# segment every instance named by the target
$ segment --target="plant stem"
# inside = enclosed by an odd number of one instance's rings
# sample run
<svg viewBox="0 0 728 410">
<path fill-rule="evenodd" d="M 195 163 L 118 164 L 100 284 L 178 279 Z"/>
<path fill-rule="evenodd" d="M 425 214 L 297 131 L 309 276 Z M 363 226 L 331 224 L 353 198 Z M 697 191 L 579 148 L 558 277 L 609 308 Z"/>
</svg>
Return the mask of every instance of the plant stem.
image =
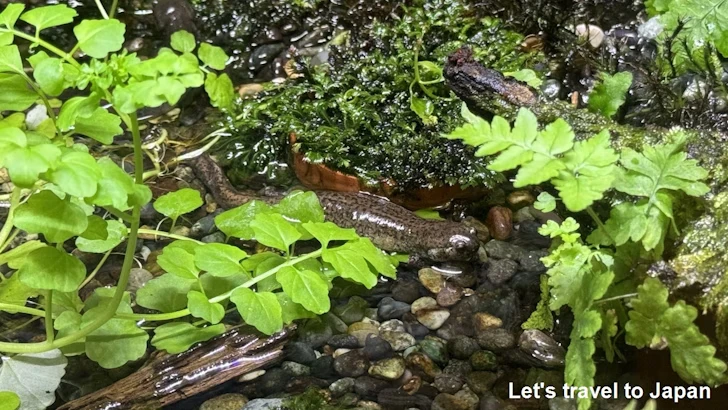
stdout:
<svg viewBox="0 0 728 410">
<path fill-rule="evenodd" d="M 0 28 L 0 33 L 11 33 L 16 36 L 37 44 L 60 57 L 70 64 L 77 68 L 81 68 L 81 64 L 72 57 L 72 55 L 39 38 L 32 36 L 20 31 L 14 29 Z"/>
<path fill-rule="evenodd" d="M 40 317 L 45 317 L 45 310 L 36 309 L 24 306 L 17 305 L 4 303 L 0 303 L 0 310 L 8 312 L 14 312 L 27 314 Z"/>
<path fill-rule="evenodd" d="M 5 244 L 9 237 L 13 227 L 13 223 L 14 215 L 16 209 L 20 201 L 21 189 L 16 186 L 11 193 L 10 206 L 8 214 L 5 222 L 3 226 L 0 230 L 0 244 L 3 250 L 5 248 Z"/>
<path fill-rule="evenodd" d="M 179 235 L 157 230 L 142 228 L 138 230 L 138 234 L 151 235 L 165 237 L 173 239 L 181 240 L 185 240 L 195 242 L 199 244 L 203 244 L 204 243 L 195 239 Z"/>
<path fill-rule="evenodd" d="M 637 297 L 639 293 L 628 293 L 630 294 L 625 294 L 612 297 L 599 300 L 593 302 L 593 304 L 598 304 L 618 300 L 629 298 Z"/>
<path fill-rule="evenodd" d="M 122 266 L 120 275 L 115 292 L 110 302 L 103 312 L 93 321 L 76 332 L 55 340 L 35 343 L 12 343 L 0 342 L 0 352 L 13 353 L 40 353 L 69 345 L 87 336 L 102 326 L 115 316 L 118 307 L 126 290 L 137 244 L 141 205 L 137 203 L 132 209 L 132 218 L 125 256 Z M 129 115 L 134 146 L 135 183 L 142 184 L 142 176 L 143 170 L 141 140 L 136 113 Z M 14 310 L 24 313 L 28 311 L 19 307 Z"/>
<path fill-rule="evenodd" d="M 107 260 L 111 253 L 112 249 L 109 249 L 103 256 L 95 268 L 89 276 L 78 286 L 77 291 L 81 290 L 81 289 L 93 279 Z"/>
<path fill-rule="evenodd" d="M 308 259 L 319 257 L 322 253 L 324 249 L 322 249 L 297 257 L 279 265 L 262 274 L 251 279 L 231 290 L 225 293 L 209 299 L 209 302 L 216 303 L 229 299 L 236 290 L 242 288 L 248 288 L 261 281 L 275 274 L 281 269 L 285 267 L 292 266 Z M 156 321 L 171 320 L 187 316 L 191 313 L 188 308 L 180 311 L 158 314 L 117 314 L 115 317 L 119 319 Z"/>
<path fill-rule="evenodd" d="M 115 15 L 117 10 L 118 4 L 118 0 L 113 0 L 112 4 L 109 10 L 109 16 L 110 18 L 114 18 Z"/>
<path fill-rule="evenodd" d="M 19 233 L 20 232 L 17 228 L 12 231 L 12 232 L 7 239 L 4 244 L 0 242 L 0 253 L 4 252 L 5 250 L 12 242 Z"/>
<path fill-rule="evenodd" d="M 104 19 L 109 19 L 109 13 L 108 15 L 102 3 L 101 4 L 101 0 L 95 0 L 96 5 L 99 10 L 101 14 Z"/>
<path fill-rule="evenodd" d="M 52 306 L 53 292 L 52 290 L 48 290 L 45 302 L 45 322 L 46 338 L 46 342 L 52 343 L 54 339 L 53 314 L 52 312 L 53 310 Z"/>
</svg>

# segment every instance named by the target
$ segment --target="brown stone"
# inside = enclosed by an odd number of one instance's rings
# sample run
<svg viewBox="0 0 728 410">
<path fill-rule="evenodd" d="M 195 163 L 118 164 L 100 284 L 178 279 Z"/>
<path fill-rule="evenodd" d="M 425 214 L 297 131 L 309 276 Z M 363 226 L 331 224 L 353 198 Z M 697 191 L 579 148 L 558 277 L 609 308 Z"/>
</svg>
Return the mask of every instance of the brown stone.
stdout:
<svg viewBox="0 0 728 410">
<path fill-rule="evenodd" d="M 528 191 L 522 190 L 512 192 L 508 195 L 506 199 L 508 204 L 512 207 L 516 209 L 524 207 L 533 204 L 535 200 L 534 196 Z"/>
<path fill-rule="evenodd" d="M 512 221 L 512 211 L 508 208 L 500 206 L 495 206 L 490 209 L 485 222 L 492 237 L 498 240 L 506 240 L 511 234 L 513 228 Z"/>
</svg>

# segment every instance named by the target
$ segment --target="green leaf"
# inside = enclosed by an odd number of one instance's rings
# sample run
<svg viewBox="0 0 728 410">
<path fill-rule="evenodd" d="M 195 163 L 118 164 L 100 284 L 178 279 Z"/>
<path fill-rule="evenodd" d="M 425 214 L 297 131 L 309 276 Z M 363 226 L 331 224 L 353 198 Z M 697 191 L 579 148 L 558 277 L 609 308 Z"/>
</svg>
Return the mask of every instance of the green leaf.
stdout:
<svg viewBox="0 0 728 410">
<path fill-rule="evenodd" d="M 118 246 L 121 242 L 125 240 L 128 233 L 126 226 L 121 222 L 114 220 L 108 220 L 106 229 L 107 237 L 104 239 L 89 239 L 79 236 L 75 242 L 78 249 L 84 252 L 97 253 L 104 253 Z"/>
<path fill-rule="evenodd" d="M 292 301 L 290 296 L 283 292 L 275 293 L 281 306 L 283 323 L 285 324 L 289 324 L 298 319 L 313 318 L 317 316 L 316 314 L 307 310 L 301 305 Z"/>
<path fill-rule="evenodd" d="M 46 244 L 37 240 L 32 240 L 19 245 L 19 246 L 8 251 L 3 252 L 0 256 L 0 266 L 6 263 L 12 269 L 18 269 L 23 263 L 29 253 L 39 248 L 47 246 Z"/>
<path fill-rule="evenodd" d="M 165 351 L 170 354 L 177 354 L 185 351 L 195 344 L 201 342 L 206 341 L 224 333 L 225 331 L 225 326 L 220 324 L 199 328 L 189 323 L 179 322 L 172 322 L 156 327 L 154 333 L 151 343 L 155 348 Z"/>
<path fill-rule="evenodd" d="M 101 178 L 97 186 L 97 190 L 95 195 L 86 201 L 101 206 L 110 206 L 123 211 L 129 209 L 136 201 L 142 205 L 148 202 L 151 198 L 151 192 L 148 187 L 141 185 L 136 185 L 131 177 L 110 159 L 106 157 L 102 157 L 97 162 L 101 171 Z"/>
<path fill-rule="evenodd" d="M 251 256 L 243 261 L 242 265 L 245 269 L 253 272 L 256 277 L 262 275 L 286 261 L 286 259 L 276 253 L 270 252 L 263 252 Z M 256 286 L 258 291 L 272 291 L 280 289 L 280 285 L 272 275 L 259 281 Z"/>
<path fill-rule="evenodd" d="M 78 47 L 87 54 L 92 57 L 99 59 L 105 58 L 109 53 L 119 51 L 123 45 L 125 30 L 125 25 L 116 19 L 106 19 L 102 20 L 84 19 L 77 25 L 73 29 L 74 34 L 78 41 Z"/>
<path fill-rule="evenodd" d="M 289 220 L 299 222 L 324 222 L 324 212 L 315 193 L 310 191 L 305 192 L 296 190 L 290 193 L 283 198 L 273 209 Z"/>
<path fill-rule="evenodd" d="M 69 150 L 63 153 L 55 168 L 46 172 L 45 179 L 55 184 L 64 192 L 73 196 L 84 198 L 93 196 L 96 192 L 98 183 L 101 177 L 101 171 L 94 157 L 88 153 Z"/>
<path fill-rule="evenodd" d="M 627 93 L 632 83 L 632 73 L 628 71 L 623 71 L 612 76 L 606 73 L 601 73 L 599 80 L 595 85 L 593 90 L 589 95 L 588 106 L 591 111 L 600 113 L 606 117 L 611 118 L 625 102 Z"/>
<path fill-rule="evenodd" d="M 61 243 L 74 236 L 81 234 L 86 230 L 88 223 L 86 215 L 80 207 L 70 202 L 69 198 L 63 200 L 59 198 L 51 191 L 45 190 L 32 195 L 28 201 L 17 208 L 14 222 L 16 227 L 31 233 L 42 233 L 51 243 Z"/>
<path fill-rule="evenodd" d="M 179 278 L 181 277 L 168 273 L 162 275 L 147 282 L 142 288 L 137 291 L 136 303 L 146 308 L 160 311 L 166 313 L 177 311 L 186 308 L 187 304 L 187 295 L 192 288 L 197 282 L 196 280 Z"/>
<path fill-rule="evenodd" d="M 559 159 L 559 155 L 571 149 L 573 145 L 573 141 L 575 136 L 570 126 L 563 119 L 559 118 L 544 129 L 533 144 L 531 148 L 533 152 L 533 157 L 531 161 L 524 164 L 519 170 L 514 183 L 514 187 L 522 187 L 530 185 L 537 185 L 559 175 L 560 171 L 567 166 Z"/>
<path fill-rule="evenodd" d="M 196 45 L 196 41 L 194 35 L 184 30 L 181 30 L 176 32 L 171 35 L 171 41 L 170 46 L 175 50 L 182 53 L 190 53 L 195 49 Z"/>
<path fill-rule="evenodd" d="M 71 23 L 77 15 L 76 11 L 66 5 L 62 4 L 61 5 L 57 5 L 38 7 L 30 10 L 24 13 L 20 16 L 20 19 L 30 24 L 36 28 L 36 33 L 37 33 L 44 29 L 65 24 Z"/>
<path fill-rule="evenodd" d="M 307 222 L 302 225 L 309 233 L 321 243 L 324 248 L 328 247 L 329 242 L 334 241 L 343 241 L 354 240 L 359 238 L 354 229 L 348 228 L 349 229 L 342 228 L 331 222 Z"/>
<path fill-rule="evenodd" d="M 322 255 L 322 259 L 332 265 L 339 275 L 345 278 L 361 284 L 370 289 L 376 285 L 377 281 L 377 275 L 372 272 L 363 256 L 355 250 L 342 246 L 331 249 L 325 249 Z"/>
<path fill-rule="evenodd" d="M 163 214 L 175 220 L 182 215 L 193 211 L 203 205 L 203 201 L 199 191 L 189 188 L 184 188 L 179 190 L 165 194 L 158 198 L 154 203 L 154 209 Z"/>
<path fill-rule="evenodd" d="M 537 198 L 537 200 L 534 204 L 534 208 L 543 212 L 549 212 L 553 211 L 556 207 L 556 198 L 549 193 L 544 191 L 545 192 L 541 192 Z"/>
<path fill-rule="evenodd" d="M 726 364 L 715 356 L 716 350 L 694 322 L 698 315 L 697 309 L 680 300 L 671 307 L 667 302 L 668 290 L 658 279 L 648 278 L 638 289 L 638 296 L 632 302 L 633 309 L 629 313 L 629 320 L 625 326 L 627 343 L 639 347 L 649 346 L 654 348 L 661 347 L 664 341 L 670 349 L 672 367 L 686 383 L 705 383 L 711 385 L 722 384 L 726 379 Z"/>
<path fill-rule="evenodd" d="M 25 110 L 35 103 L 38 98 L 38 96 L 27 84 L 24 78 L 18 74 L 0 74 L 0 87 L 3 91 L 0 95 L 0 111 L 21 111 Z"/>
<path fill-rule="evenodd" d="M 73 132 L 77 134 L 86 136 L 107 145 L 112 144 L 114 137 L 123 133 L 121 126 L 121 118 L 114 114 L 109 113 L 106 109 L 99 107 L 88 117 L 75 118 L 76 120 Z"/>
<path fill-rule="evenodd" d="M 445 138 L 453 140 L 456 139 L 461 140 L 467 145 L 477 147 L 489 141 L 491 137 L 491 125 L 485 120 L 473 114 L 468 110 L 467 106 L 464 102 L 461 107 L 461 115 L 467 122 L 467 124 L 457 128 L 450 133 L 443 135 Z M 505 125 L 510 131 L 510 126 L 506 123 Z M 496 152 L 501 150 L 499 148 Z"/>
<path fill-rule="evenodd" d="M 196 266 L 194 254 L 178 247 L 167 247 L 158 258 L 157 262 L 166 272 L 171 273 L 185 279 L 197 279 L 197 278 L 201 270 Z"/>
<path fill-rule="evenodd" d="M 609 139 L 609 132 L 605 130 L 587 140 L 577 142 L 572 151 L 566 153 L 563 159 L 566 168 L 560 171 L 558 176 L 551 181 L 559 192 L 564 204 L 570 211 L 577 212 L 585 209 L 595 201 L 603 198 L 604 192 L 609 189 L 614 179 L 616 168 L 614 164 L 619 157 L 610 146 Z"/>
<path fill-rule="evenodd" d="M 214 276 L 223 277 L 240 274 L 248 275 L 246 271 L 239 262 L 247 257 L 247 253 L 237 247 L 231 245 L 215 243 L 210 243 L 196 248 L 194 258 L 196 266 Z"/>
<path fill-rule="evenodd" d="M 146 331 L 139 328 L 133 320 L 116 319 L 112 318 L 86 337 L 86 356 L 95 361 L 102 367 L 106 369 L 116 368 L 140 358 L 146 353 L 149 336 Z M 86 326 L 105 313 L 106 305 L 99 305 L 84 313 L 82 319 L 82 326 Z M 122 300 L 116 313 L 133 313 L 128 301 Z"/>
<path fill-rule="evenodd" d="M 270 335 L 282 329 L 283 323 L 281 306 L 273 293 L 269 292 L 255 292 L 248 288 L 239 288 L 234 291 L 230 299 L 237 307 L 240 314 L 247 324 L 253 326 L 264 334 Z"/>
<path fill-rule="evenodd" d="M 6 5 L 4 9 L 0 14 L 0 26 L 4 26 L 10 29 L 14 28 L 16 22 L 23 11 L 25 9 L 25 5 L 21 3 L 11 3 Z"/>
<path fill-rule="evenodd" d="M 54 247 L 47 246 L 33 251 L 27 257 L 27 259 L 16 273 L 24 284 L 32 288 L 48 290 L 57 290 L 63 292 L 68 292 L 75 291 L 85 278 L 86 274 L 86 269 L 83 263 L 76 258 Z"/>
<path fill-rule="evenodd" d="M 201 61 L 206 65 L 214 69 L 218 70 L 222 70 L 224 69 L 228 59 L 228 57 L 222 48 L 208 44 L 209 43 L 201 43 L 198 51 L 198 55 Z"/>
<path fill-rule="evenodd" d="M 24 70 L 19 50 L 16 45 L 8 45 L 4 46 L 0 46 L 0 73 L 5 73 L 7 72 L 20 74 L 24 74 Z"/>
<path fill-rule="evenodd" d="M 255 236 L 255 240 L 264 245 L 286 252 L 292 244 L 301 238 L 301 233 L 289 222 L 282 216 L 278 214 L 258 214 L 250 224 L 250 228 L 252 228 Z"/>
<path fill-rule="evenodd" d="M 78 118 L 90 118 L 96 111 L 99 106 L 100 98 L 95 93 L 87 97 L 73 97 L 67 100 L 63 105 L 58 115 L 56 125 L 62 131 L 70 131 L 75 124 Z"/>
<path fill-rule="evenodd" d="M 505 76 L 512 77 L 520 81 L 524 82 L 531 87 L 535 88 L 539 88 L 542 84 L 543 80 L 538 77 L 535 71 L 528 69 L 521 69 L 521 70 L 510 72 L 505 72 L 503 73 Z"/>
<path fill-rule="evenodd" d="M 224 73 L 219 76 L 214 73 L 208 73 L 204 84 L 206 93 L 207 93 L 213 106 L 220 108 L 230 108 L 234 100 L 235 94 L 232 82 L 228 75 Z"/>
<path fill-rule="evenodd" d="M 218 303 L 211 303 L 205 295 L 198 291 L 190 291 L 187 295 L 188 303 L 188 307 L 192 316 L 203 319 L 213 324 L 219 323 L 222 319 L 225 313 L 224 307 Z"/>
<path fill-rule="evenodd" d="M 718 51 L 724 56 L 728 56 L 728 35 L 725 29 L 725 22 L 728 17 L 728 6 L 723 0 L 683 0 L 679 1 L 653 1 L 648 8 L 652 13 L 660 12 L 660 23 L 664 25 L 663 33 L 672 34 L 678 26 L 682 27 L 677 41 L 684 42 L 690 47 L 700 49 L 702 54 L 702 46 L 708 43 L 713 43 Z"/>
<path fill-rule="evenodd" d="M 328 295 L 329 288 L 327 282 L 323 279 L 319 273 L 309 270 L 300 270 L 293 267 L 284 267 L 276 273 L 276 279 L 282 285 L 284 292 L 290 296 L 293 301 L 301 305 L 307 310 L 317 314 L 322 314 L 328 312 L 330 308 L 330 301 Z"/>
<path fill-rule="evenodd" d="M 57 348 L 41 353 L 21 354 L 10 357 L 2 357 L 2 367 L 0 367 L 0 391 L 15 393 L 20 399 L 23 409 L 45 409 L 55 402 L 56 398 L 55 393 L 65 373 L 67 360 Z"/>
<path fill-rule="evenodd" d="M 218 228 L 228 236 L 248 240 L 253 239 L 255 235 L 250 224 L 258 213 L 268 212 L 272 209 L 268 205 L 261 201 L 257 201 L 253 200 L 233 209 L 223 212 L 215 217 L 215 223 Z"/>
<path fill-rule="evenodd" d="M 82 315 L 75 311 L 66 310 L 60 313 L 53 323 L 54 328 L 58 331 L 55 337 L 60 338 L 68 336 L 79 331 L 82 321 Z M 83 337 L 70 344 L 60 348 L 64 355 L 69 356 L 73 356 L 80 355 L 85 353 L 85 344 L 86 338 Z M 56 296 L 54 294 L 54 302 Z"/>
<path fill-rule="evenodd" d="M 36 64 L 33 71 L 34 78 L 42 90 L 47 94 L 51 96 L 59 96 L 65 88 L 65 78 L 63 70 L 63 63 L 61 59 L 57 58 L 46 58 Z"/>
<path fill-rule="evenodd" d="M 9 278 L 1 282 L 0 283 L 0 301 L 4 304 L 19 306 L 20 307 L 25 306 L 28 298 L 35 297 L 39 295 L 38 291 L 28 286 L 21 281 L 18 274 L 14 274 Z M 10 313 L 17 313 L 17 311 L 9 307 L 2 307 L 0 310 Z M 1 257 L 5 255 L 0 255 Z"/>
<path fill-rule="evenodd" d="M 594 386 L 594 377 L 596 373 L 596 366 L 592 358 L 595 351 L 595 344 L 593 339 L 572 338 L 566 356 L 565 382 L 571 386 L 586 387 Z M 591 405 L 591 399 L 587 398 L 582 398 L 578 399 L 578 410 L 588 410 Z"/>
<path fill-rule="evenodd" d="M 427 209 L 420 209 L 414 212 L 417 216 L 423 219 L 434 220 L 444 220 L 438 211 L 434 209 L 430 208 L 425 208 Z"/>
<path fill-rule="evenodd" d="M 418 115 L 425 125 L 432 125 L 437 123 L 437 117 L 433 115 L 434 109 L 434 105 L 430 99 L 426 98 L 420 98 L 414 95 L 410 95 L 410 108 L 414 113 Z"/>
<path fill-rule="evenodd" d="M 19 409 L 21 403 L 20 398 L 15 392 L 5 391 L 0 391 L 0 410 L 15 410 Z"/>
</svg>

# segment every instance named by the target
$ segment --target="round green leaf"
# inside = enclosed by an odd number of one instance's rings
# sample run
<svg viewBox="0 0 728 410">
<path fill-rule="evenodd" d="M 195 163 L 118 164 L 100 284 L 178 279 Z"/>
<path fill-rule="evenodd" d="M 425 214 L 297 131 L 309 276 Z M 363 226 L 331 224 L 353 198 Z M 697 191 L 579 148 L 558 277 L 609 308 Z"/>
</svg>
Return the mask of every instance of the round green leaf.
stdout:
<svg viewBox="0 0 728 410">
<path fill-rule="evenodd" d="M 200 194 L 197 190 L 189 188 L 184 188 L 176 191 L 168 193 L 158 198 L 154 203 L 155 210 L 173 219 L 177 219 L 181 215 L 191 212 L 203 205 L 203 201 Z"/>
<path fill-rule="evenodd" d="M 171 41 L 170 46 L 175 50 L 182 53 L 187 53 L 191 52 L 195 49 L 196 45 L 195 36 L 185 30 L 181 30 L 176 32 L 171 35 Z"/>
<path fill-rule="evenodd" d="M 205 295 L 198 291 L 190 291 L 187 295 L 188 303 L 188 307 L 193 317 L 201 318 L 213 324 L 218 324 L 225 314 L 225 310 L 221 304 L 217 303 L 211 303 Z"/>
<path fill-rule="evenodd" d="M 121 222 L 114 220 L 106 221 L 106 239 L 91 239 L 79 236 L 76 240 L 76 245 L 78 249 L 84 252 L 97 253 L 103 253 L 114 248 L 118 245 L 125 239 L 128 232 L 126 226 Z"/>
<path fill-rule="evenodd" d="M 101 177 L 101 171 L 95 159 L 89 154 L 85 152 L 73 151 L 68 151 L 62 155 L 58 165 L 53 169 L 46 172 L 45 177 L 47 180 L 55 184 L 65 192 L 71 195 L 84 198 L 93 196 L 96 192 L 97 188 L 97 184 Z"/>
<path fill-rule="evenodd" d="M 240 261 L 247 257 L 247 253 L 240 249 L 231 245 L 216 243 L 210 243 L 195 249 L 195 264 L 201 269 L 208 272 L 212 275 L 222 277 L 229 276 L 246 272 L 242 267 Z"/>
<path fill-rule="evenodd" d="M 228 57 L 222 48 L 208 44 L 203 42 L 200 46 L 198 53 L 200 59 L 203 63 L 212 68 L 218 70 L 222 70 L 224 69 L 228 59 Z"/>
<path fill-rule="evenodd" d="M 183 309 L 187 306 L 187 294 L 198 281 L 190 279 L 183 279 L 175 275 L 167 273 L 162 275 L 147 282 L 142 288 L 137 291 L 136 300 L 137 304 L 146 308 L 157 310 L 161 312 L 172 312 Z"/>
<path fill-rule="evenodd" d="M 215 224 L 220 230 L 228 236 L 235 237 L 246 240 L 253 239 L 254 235 L 253 229 L 250 226 L 250 224 L 258 213 L 270 211 L 270 206 L 263 202 L 253 200 L 242 205 L 224 212 L 215 217 Z"/>
<path fill-rule="evenodd" d="M 20 406 L 20 398 L 16 393 L 8 391 L 2 391 L 0 394 L 0 410 L 17 410 Z"/>
<path fill-rule="evenodd" d="M 73 20 L 77 15 L 76 11 L 64 4 L 57 5 L 38 7 L 30 10 L 21 15 L 20 19 L 34 26 L 38 32 L 46 28 L 67 24 L 73 22 Z"/>
<path fill-rule="evenodd" d="M 78 45 L 86 54 L 99 59 L 104 58 L 111 52 L 115 52 L 120 50 L 124 41 L 125 25 L 116 19 L 94 20 L 88 19 L 84 19 L 73 30 L 78 41 Z"/>
<path fill-rule="evenodd" d="M 108 369 L 120 367 L 129 361 L 137 360 L 143 356 L 147 349 L 148 333 L 137 326 L 135 320 L 111 319 L 86 337 L 86 353 L 87 357 L 97 362 L 102 367 Z M 106 306 L 98 306 L 84 313 L 82 321 L 83 328 L 103 314 L 106 310 Z M 122 313 L 133 313 L 127 301 L 122 301 L 117 312 Z"/>
<path fill-rule="evenodd" d="M 258 214 L 249 226 L 253 229 L 255 236 L 255 240 L 264 245 L 284 251 L 288 251 L 289 247 L 301 237 L 301 233 L 287 220 L 282 216 L 278 214 Z"/>
<path fill-rule="evenodd" d="M 181 353 L 189 348 L 196 343 L 208 340 L 225 332 L 225 326 L 220 324 L 199 328 L 189 323 L 181 322 L 170 322 L 157 327 L 154 332 L 155 334 L 151 342 L 153 346 L 160 350 L 164 350 L 171 354 Z"/>
<path fill-rule="evenodd" d="M 291 298 L 295 302 L 301 305 L 306 309 L 317 314 L 322 314 L 330 311 L 330 300 L 328 296 L 328 283 L 317 273 L 310 270 L 299 270 L 293 267 L 286 267 L 276 272 L 276 279 L 282 285 L 283 289 Z"/>
<path fill-rule="evenodd" d="M 311 191 L 304 192 L 302 191 L 295 191 L 285 196 L 274 209 L 287 218 L 299 222 L 324 222 L 324 212 L 315 193 Z"/>
<path fill-rule="evenodd" d="M 63 292 L 68 292 L 75 291 L 85 278 L 86 274 L 86 270 L 84 265 L 81 261 L 59 249 L 47 246 L 36 250 L 28 254 L 26 261 L 16 273 L 24 284 L 32 288 L 48 290 L 57 290 Z"/>
<path fill-rule="evenodd" d="M 158 256 L 157 262 L 165 271 L 186 279 L 196 279 L 200 273 L 200 269 L 196 267 L 193 254 L 179 247 L 167 247 L 159 257 Z"/>
<path fill-rule="evenodd" d="M 236 306 L 241 316 L 247 324 L 253 326 L 262 332 L 269 335 L 281 330 L 283 324 L 281 307 L 274 293 L 268 292 L 255 292 L 248 288 L 240 288 L 234 291 L 230 299 Z"/>
<path fill-rule="evenodd" d="M 81 234 L 86 230 L 88 221 L 83 209 L 67 200 L 62 200 L 51 191 L 45 190 L 32 195 L 28 202 L 19 206 L 15 215 L 15 226 L 30 233 L 42 233 L 50 243 L 60 243 L 74 236 Z"/>
<path fill-rule="evenodd" d="M 51 96 L 58 96 L 64 89 L 64 77 L 62 60 L 58 58 L 46 58 L 38 63 L 33 72 L 33 75 L 36 81 L 44 92 Z"/>
</svg>

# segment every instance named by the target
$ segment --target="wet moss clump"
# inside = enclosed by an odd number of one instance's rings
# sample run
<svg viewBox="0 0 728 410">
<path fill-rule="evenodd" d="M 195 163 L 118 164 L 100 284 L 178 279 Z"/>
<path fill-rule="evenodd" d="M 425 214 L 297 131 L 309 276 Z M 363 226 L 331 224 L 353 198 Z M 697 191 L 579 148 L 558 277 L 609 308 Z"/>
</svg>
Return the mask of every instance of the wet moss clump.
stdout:
<svg viewBox="0 0 728 410">
<path fill-rule="evenodd" d="M 271 85 L 254 99 L 246 100 L 239 106 L 240 119 L 234 122 L 234 136 L 228 140 L 228 149 L 238 155 L 232 166 L 250 175 L 268 169 L 271 161 L 286 162 L 291 148 L 304 154 L 306 160 L 359 176 L 367 182 L 393 181 L 400 190 L 447 184 L 491 186 L 501 177 L 486 169 L 487 161 L 474 157 L 474 150 L 458 141 L 446 140 L 440 136 L 462 124 L 461 103 L 444 84 L 442 66 L 447 55 L 463 45 L 473 48 L 479 60 L 504 72 L 515 71 L 528 66 L 540 59 L 540 54 L 525 54 L 518 50 L 522 37 L 518 34 L 504 30 L 497 20 L 479 17 L 465 2 L 457 0 L 419 0 L 395 10 L 388 18 L 375 20 L 369 29 L 353 34 L 338 36 L 341 45 L 331 45 L 326 64 L 314 64 L 307 58 L 295 59 L 300 77 L 277 86 Z M 291 132 L 298 140 L 292 148 L 288 143 Z"/>
</svg>

